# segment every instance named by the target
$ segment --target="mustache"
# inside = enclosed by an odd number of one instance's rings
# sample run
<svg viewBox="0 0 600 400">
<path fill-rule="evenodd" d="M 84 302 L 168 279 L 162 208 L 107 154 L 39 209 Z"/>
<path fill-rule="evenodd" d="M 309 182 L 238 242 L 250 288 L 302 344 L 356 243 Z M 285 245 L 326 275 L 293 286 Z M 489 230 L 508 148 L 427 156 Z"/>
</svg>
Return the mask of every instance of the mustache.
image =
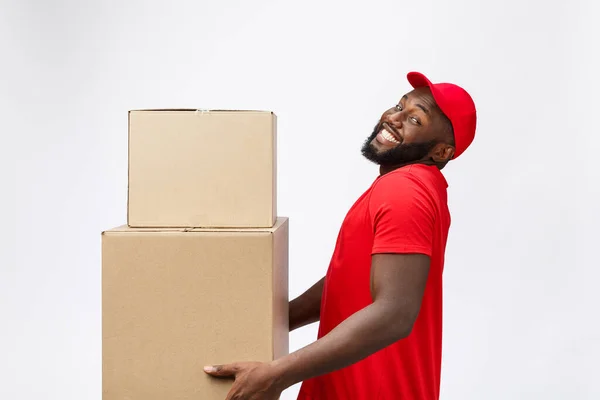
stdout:
<svg viewBox="0 0 600 400">
<path fill-rule="evenodd" d="M 376 124 L 373 130 L 374 135 L 375 134 L 382 130 L 384 128 L 390 132 L 391 133 L 395 133 L 393 134 L 399 135 L 397 129 L 390 124 L 385 121 L 384 121 L 379 120 Z"/>
</svg>

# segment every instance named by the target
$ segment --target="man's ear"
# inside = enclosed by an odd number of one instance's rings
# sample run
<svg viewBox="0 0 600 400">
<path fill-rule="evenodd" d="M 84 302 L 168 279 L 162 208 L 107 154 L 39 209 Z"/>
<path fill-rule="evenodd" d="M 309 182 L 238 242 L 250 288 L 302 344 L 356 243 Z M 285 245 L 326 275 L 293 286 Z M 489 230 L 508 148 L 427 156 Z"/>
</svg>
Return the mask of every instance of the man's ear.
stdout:
<svg viewBox="0 0 600 400">
<path fill-rule="evenodd" d="M 431 158 L 437 163 L 444 163 L 452 159 L 455 152 L 454 146 L 444 143 L 438 143 L 434 148 L 431 153 Z"/>
</svg>

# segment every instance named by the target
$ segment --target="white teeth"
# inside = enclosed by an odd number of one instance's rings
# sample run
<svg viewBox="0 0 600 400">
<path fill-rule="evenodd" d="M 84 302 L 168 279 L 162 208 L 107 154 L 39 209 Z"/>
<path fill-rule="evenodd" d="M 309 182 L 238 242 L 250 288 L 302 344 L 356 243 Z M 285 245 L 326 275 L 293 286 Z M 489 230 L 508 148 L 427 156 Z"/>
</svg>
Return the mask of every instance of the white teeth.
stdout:
<svg viewBox="0 0 600 400">
<path fill-rule="evenodd" d="M 398 144 L 400 143 L 392 134 L 385 129 L 383 129 L 381 133 L 384 139 L 385 139 L 391 142 Z"/>
</svg>

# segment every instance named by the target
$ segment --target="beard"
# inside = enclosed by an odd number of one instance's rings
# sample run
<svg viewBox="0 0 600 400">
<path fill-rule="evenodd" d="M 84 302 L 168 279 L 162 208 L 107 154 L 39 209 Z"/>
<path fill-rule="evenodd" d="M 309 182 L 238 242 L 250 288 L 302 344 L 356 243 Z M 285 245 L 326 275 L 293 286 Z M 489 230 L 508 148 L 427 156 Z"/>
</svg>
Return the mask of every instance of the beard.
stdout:
<svg viewBox="0 0 600 400">
<path fill-rule="evenodd" d="M 375 138 L 381 129 L 381 124 L 378 123 L 371 134 L 364 143 L 361 150 L 363 156 L 370 161 L 381 166 L 393 166 L 412 163 L 423 160 L 433 148 L 437 141 L 431 141 L 406 144 L 402 143 L 390 149 L 383 151 L 378 151 L 372 143 Z"/>
</svg>

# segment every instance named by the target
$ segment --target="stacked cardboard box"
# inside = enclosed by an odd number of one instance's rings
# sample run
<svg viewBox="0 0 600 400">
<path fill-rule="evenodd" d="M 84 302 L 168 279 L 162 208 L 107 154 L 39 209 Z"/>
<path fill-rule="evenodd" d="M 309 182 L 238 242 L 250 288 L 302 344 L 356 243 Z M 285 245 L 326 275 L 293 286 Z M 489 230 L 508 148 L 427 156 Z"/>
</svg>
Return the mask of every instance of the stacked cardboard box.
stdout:
<svg viewBox="0 0 600 400">
<path fill-rule="evenodd" d="M 271 112 L 175 110 L 141 110 L 129 112 L 129 173 L 127 225 L 104 231 L 102 237 L 103 372 L 103 400 L 151 400 L 224 399 L 232 382 L 208 377 L 203 371 L 204 365 L 248 360 L 269 361 L 288 353 L 288 219 L 276 216 L 276 116 Z"/>
</svg>

